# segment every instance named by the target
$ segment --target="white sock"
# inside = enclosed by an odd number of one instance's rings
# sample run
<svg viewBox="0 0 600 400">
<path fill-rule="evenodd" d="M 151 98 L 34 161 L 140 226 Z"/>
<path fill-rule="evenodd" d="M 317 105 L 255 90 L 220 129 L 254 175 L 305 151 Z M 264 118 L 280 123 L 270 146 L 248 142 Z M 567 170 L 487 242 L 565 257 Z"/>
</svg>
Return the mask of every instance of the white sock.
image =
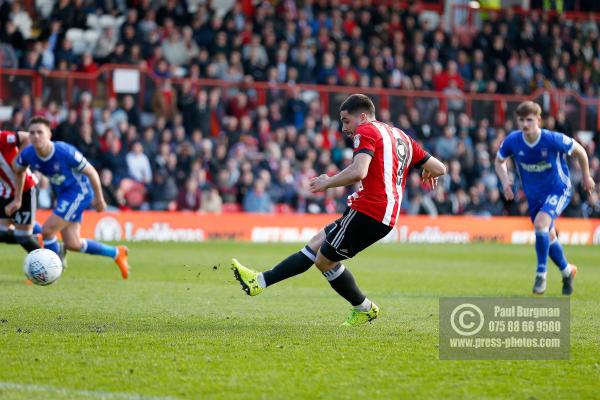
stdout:
<svg viewBox="0 0 600 400">
<path fill-rule="evenodd" d="M 366 312 L 370 310 L 372 305 L 372 303 L 368 298 L 364 298 L 366 299 L 360 304 L 354 307 L 356 309 L 362 312 Z"/>
<path fill-rule="evenodd" d="M 267 287 L 263 274 L 264 273 L 259 273 L 257 276 L 257 280 L 260 288 L 264 288 L 263 289 Z"/>
<path fill-rule="evenodd" d="M 537 278 L 538 277 L 541 277 L 545 279 L 546 279 L 547 273 L 548 272 L 538 273 L 540 272 L 536 273 Z"/>
<path fill-rule="evenodd" d="M 566 278 L 567 277 L 569 277 L 572 271 L 570 264 L 568 264 L 566 268 L 562 270 L 561 271 L 562 276 Z"/>
</svg>

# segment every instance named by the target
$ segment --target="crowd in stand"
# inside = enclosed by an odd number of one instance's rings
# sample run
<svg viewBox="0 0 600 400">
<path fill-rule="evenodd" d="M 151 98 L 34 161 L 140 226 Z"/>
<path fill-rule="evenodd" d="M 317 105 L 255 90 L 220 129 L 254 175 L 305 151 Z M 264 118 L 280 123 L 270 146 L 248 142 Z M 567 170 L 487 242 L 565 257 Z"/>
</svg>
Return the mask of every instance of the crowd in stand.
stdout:
<svg viewBox="0 0 600 400">
<path fill-rule="evenodd" d="M 600 86 L 600 29 L 595 21 L 575 22 L 533 13 L 524 18 L 510 10 L 483 23 L 480 33 L 465 39 L 433 26 L 412 7 L 402 9 L 355 0 L 342 7 L 330 0 L 261 2 L 246 10 L 238 1 L 226 13 L 214 12 L 208 3 L 169 1 L 96 2 L 60 0 L 36 23 L 18 2 L 0 4 L 0 48 L 3 62 L 44 74 L 53 71 L 77 71 L 95 73 L 103 63 L 133 64 L 150 73 L 160 83 L 143 98 L 131 95 L 97 98 L 95 82 L 80 84 L 74 104 L 67 104 L 61 85 L 45 85 L 42 98 L 26 93 L 2 100 L 15 106 L 11 119 L 3 124 L 4 129 L 23 129 L 29 117 L 42 114 L 52 121 L 55 139 L 75 144 L 100 172 L 105 196 L 112 208 L 221 211 L 238 209 L 255 212 L 340 212 L 350 189 L 340 188 L 316 195 L 307 190 L 310 178 L 322 173 L 336 173 L 351 162 L 353 150 L 340 130 L 335 110 L 323 110 L 318 96 L 299 89 L 295 84 L 313 83 L 331 85 L 437 91 L 447 93 L 529 94 L 540 88 L 573 89 L 586 98 L 597 98 Z M 405 108 L 391 100 L 388 109 L 378 109 L 378 119 L 398 126 L 447 163 L 449 173 L 432 194 L 421 185 L 417 170 L 410 175 L 402 209 L 409 214 L 526 215 L 526 203 L 522 195 L 514 202 L 504 203 L 492 165 L 499 143 L 514 126 L 511 115 L 501 124 L 484 108 L 469 115 L 459 100 L 442 109 L 437 101 L 421 101 Z M 72 28 L 86 29 L 90 15 L 122 16 L 120 24 L 105 26 L 95 45 L 77 54 L 66 32 Z M 576 167 L 571 170 L 576 192 L 564 215 L 600 217 L 599 191 L 588 197 L 580 191 L 580 174 Z M 600 134 L 581 138 L 590 156 L 593 178 L 600 183 Z M 544 127 L 575 135 L 565 110 L 544 119 Z M 273 82 L 265 105 L 260 104 L 251 82 Z M 194 83 L 196 78 L 212 78 L 234 83 L 230 88 L 200 87 Z M 52 198 L 47 181 L 41 181 L 40 207 L 50 207 Z"/>
</svg>

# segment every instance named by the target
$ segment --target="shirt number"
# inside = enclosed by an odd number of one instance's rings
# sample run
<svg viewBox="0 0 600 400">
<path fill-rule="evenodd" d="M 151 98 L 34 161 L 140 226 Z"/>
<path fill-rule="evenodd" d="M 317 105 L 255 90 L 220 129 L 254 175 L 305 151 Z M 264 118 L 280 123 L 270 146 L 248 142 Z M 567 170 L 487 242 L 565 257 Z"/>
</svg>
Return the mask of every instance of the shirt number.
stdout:
<svg viewBox="0 0 600 400">
<path fill-rule="evenodd" d="M 396 141 L 396 149 L 398 160 L 397 183 L 398 186 L 401 186 L 402 180 L 408 157 L 408 153 L 406 145 L 399 137 Z"/>
</svg>

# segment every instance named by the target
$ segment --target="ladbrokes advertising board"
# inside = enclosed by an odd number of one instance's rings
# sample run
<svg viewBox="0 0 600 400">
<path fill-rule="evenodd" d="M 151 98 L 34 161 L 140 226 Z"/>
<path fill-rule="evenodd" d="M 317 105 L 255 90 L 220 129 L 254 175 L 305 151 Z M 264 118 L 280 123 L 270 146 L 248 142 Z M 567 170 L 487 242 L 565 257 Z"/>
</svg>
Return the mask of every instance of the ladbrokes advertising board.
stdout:
<svg viewBox="0 0 600 400">
<path fill-rule="evenodd" d="M 140 212 L 98 213 L 89 211 L 85 213 L 81 236 L 100 240 L 131 241 L 185 241 L 189 242 L 213 240 L 237 240 L 259 242 L 305 242 L 326 225 L 339 216 L 321 214 L 317 215 L 283 214 L 265 215 L 242 213 L 206 214 L 182 212 Z M 429 243 L 464 243 L 484 241 L 506 243 L 533 243 L 535 239 L 531 222 L 525 217 L 502 217 L 488 218 L 449 216 L 432 218 L 423 216 L 401 216 L 396 227 L 383 241 L 388 242 Z M 600 220 L 578 219 L 567 219 L 559 219 L 557 224 L 561 242 L 580 245 L 589 244 L 600 244 Z M 43 221 L 49 216 L 49 211 L 39 211 L 39 220 Z"/>
</svg>

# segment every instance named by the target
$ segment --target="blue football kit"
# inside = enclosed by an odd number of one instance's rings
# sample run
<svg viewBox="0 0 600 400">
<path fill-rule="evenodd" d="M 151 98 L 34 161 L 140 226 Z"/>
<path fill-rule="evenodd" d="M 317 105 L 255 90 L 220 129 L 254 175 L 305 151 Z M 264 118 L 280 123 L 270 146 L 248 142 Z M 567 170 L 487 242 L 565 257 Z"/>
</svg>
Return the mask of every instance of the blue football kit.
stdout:
<svg viewBox="0 0 600 400">
<path fill-rule="evenodd" d="M 540 134 L 535 143 L 527 143 L 522 131 L 513 131 L 505 139 L 501 145 L 497 157 L 502 160 L 512 157 L 517 170 L 521 178 L 522 186 L 528 201 L 530 217 L 533 223 L 537 215 L 541 212 L 548 214 L 552 220 L 549 230 L 553 229 L 555 219 L 560 216 L 571 200 L 571 184 L 566 156 L 572 154 L 575 146 L 575 141 L 562 133 L 541 129 Z M 537 257 L 536 282 L 533 289 L 534 293 L 540 294 L 545 291 L 546 267 L 548 255 L 562 272 L 564 280 L 571 282 L 574 274 L 567 261 L 560 243 L 555 238 L 551 243 L 549 231 L 535 231 L 536 238 L 535 245 Z M 563 294 L 569 294 L 572 290 L 571 283 L 567 284 L 563 281 Z"/>
<path fill-rule="evenodd" d="M 39 171 L 48 178 L 57 198 L 56 206 L 53 213 L 69 222 L 81 222 L 83 211 L 91 206 L 94 196 L 88 177 L 81 173 L 88 163 L 84 156 L 72 145 L 60 142 L 52 142 L 53 150 L 48 157 L 42 158 L 37 155 L 33 146 L 29 145 L 22 151 L 16 160 L 16 164 L 21 167 Z"/>
<path fill-rule="evenodd" d="M 84 156 L 73 146 L 64 142 L 51 142 L 52 150 L 49 156 L 43 158 L 38 155 L 32 145 L 26 146 L 15 161 L 18 166 L 40 172 L 48 178 L 56 196 L 56 206 L 53 213 L 68 222 L 81 223 L 84 210 L 89 208 L 94 198 L 94 193 L 88 178 L 83 172 L 88 163 Z M 115 247 L 91 240 L 81 239 L 82 246 L 80 251 L 84 253 L 100 255 L 114 258 L 118 255 Z M 44 241 L 44 246 L 59 254 L 59 248 L 56 237 Z"/>
<path fill-rule="evenodd" d="M 531 144 L 526 141 L 521 131 L 513 131 L 505 138 L 498 152 L 498 157 L 503 160 L 512 157 L 521 179 L 522 185 L 529 204 L 530 216 L 533 222 L 536 215 L 541 211 L 545 212 L 551 216 L 553 220 L 561 214 L 569 203 L 571 198 L 571 184 L 566 156 L 571 155 L 575 143 L 573 139 L 560 133 L 542 129 L 539 138 L 535 143 Z"/>
</svg>

